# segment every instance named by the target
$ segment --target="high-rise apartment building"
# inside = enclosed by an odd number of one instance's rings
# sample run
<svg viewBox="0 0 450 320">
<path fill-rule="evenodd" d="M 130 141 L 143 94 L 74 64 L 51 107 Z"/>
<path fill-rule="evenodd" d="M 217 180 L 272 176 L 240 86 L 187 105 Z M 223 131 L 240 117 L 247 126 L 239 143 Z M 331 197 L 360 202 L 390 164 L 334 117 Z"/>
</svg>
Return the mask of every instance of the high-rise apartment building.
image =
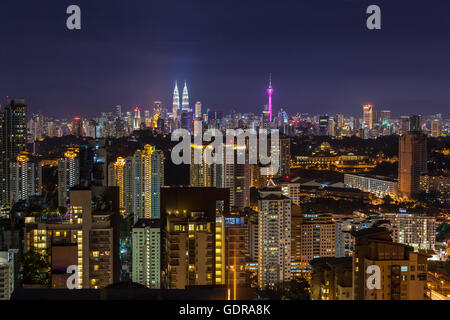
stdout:
<svg viewBox="0 0 450 320">
<path fill-rule="evenodd" d="M 118 187 L 94 187 L 90 189 L 70 189 L 70 204 L 68 214 L 61 217 L 42 219 L 38 217 L 27 217 L 25 221 L 25 251 L 31 250 L 47 256 L 51 266 L 51 288 L 67 288 L 66 282 L 69 276 L 66 272 L 68 267 L 72 265 L 77 266 L 79 287 L 94 289 L 102 288 L 119 281 L 120 266 L 119 261 L 119 226 L 120 222 L 119 209 L 119 192 Z"/>
<path fill-rule="evenodd" d="M 200 119 L 201 121 L 202 115 L 202 105 L 200 101 L 197 101 L 195 104 L 195 118 L 196 120 Z"/>
<path fill-rule="evenodd" d="M 239 287 L 245 286 L 247 277 L 245 269 L 246 257 L 248 253 L 246 245 L 246 238 L 247 227 L 245 221 L 245 217 L 241 215 L 232 215 L 224 217 L 225 223 L 225 239 L 224 243 L 226 248 L 226 271 L 227 287 L 232 292 L 231 299 L 239 299 L 238 292 Z"/>
<path fill-rule="evenodd" d="M 182 96 L 182 109 L 189 109 L 189 97 L 187 85 L 187 83 L 185 80 Z"/>
<path fill-rule="evenodd" d="M 258 240 L 259 244 L 258 269 L 258 286 L 262 289 L 268 287 L 272 287 L 278 283 L 290 280 L 291 274 L 291 208 L 292 200 L 282 195 L 281 189 L 276 187 L 262 189 L 259 191 L 258 204 Z"/>
<path fill-rule="evenodd" d="M 58 160 L 58 205 L 66 207 L 69 196 L 69 189 L 79 185 L 80 181 L 80 167 L 78 155 L 79 149 L 77 148 L 70 148 L 64 153 L 64 157 Z"/>
<path fill-rule="evenodd" d="M 164 156 L 162 152 L 149 145 L 145 145 L 143 150 L 137 150 L 133 156 L 133 178 L 134 176 L 133 189 L 134 213 L 135 219 L 142 218 L 151 219 L 158 219 L 160 216 L 160 196 L 161 188 L 164 184 Z"/>
<path fill-rule="evenodd" d="M 114 163 L 109 164 L 108 169 L 108 186 L 118 186 L 120 194 L 120 204 L 121 212 L 129 214 L 133 212 L 134 205 L 133 198 L 134 175 L 133 174 L 133 157 L 121 158 L 123 157 L 118 157 Z"/>
<path fill-rule="evenodd" d="M 120 195 L 119 202 L 121 211 L 125 211 L 125 196 L 124 192 L 125 182 L 125 167 L 126 161 L 123 157 L 118 157 L 116 162 L 113 163 L 108 166 L 108 186 L 119 186 L 119 197 Z"/>
<path fill-rule="evenodd" d="M 27 201 L 32 196 L 41 194 L 42 184 L 42 169 L 40 161 L 32 161 L 27 153 L 22 153 L 21 155 L 17 156 L 16 161 L 10 163 L 10 198 L 12 204 L 20 200 Z"/>
<path fill-rule="evenodd" d="M 281 190 L 283 195 L 291 199 L 293 204 L 298 205 L 300 205 L 300 183 L 296 183 L 287 182 L 283 183 L 280 183 Z"/>
<path fill-rule="evenodd" d="M 215 252 L 215 223 L 203 214 L 193 214 L 187 217 L 169 215 L 167 218 L 167 256 L 168 263 L 167 286 L 171 289 L 184 289 L 189 286 L 212 285 L 216 283 L 216 275 L 221 279 L 224 275 L 221 270 L 216 270 L 215 265 L 215 257 L 222 252 Z"/>
<path fill-rule="evenodd" d="M 229 190 L 219 188 L 175 187 L 167 187 L 162 189 L 161 196 L 161 214 L 162 272 L 165 276 L 161 281 L 169 288 L 183 289 L 187 286 L 198 285 L 226 285 L 226 268 L 225 223 L 224 216 L 229 216 Z"/>
<path fill-rule="evenodd" d="M 290 168 L 291 150 L 291 146 L 290 148 L 291 143 L 290 138 L 286 136 L 282 136 L 281 138 L 280 136 L 280 161 L 279 172 L 279 176 L 284 177 L 289 177 L 290 175 Z"/>
<path fill-rule="evenodd" d="M 231 210 L 238 211 L 242 210 L 250 205 L 250 167 L 248 155 L 248 147 L 237 147 L 235 144 L 233 151 L 229 152 L 229 148 L 226 147 L 224 164 L 216 165 L 213 166 L 213 179 L 215 179 L 215 186 L 222 188 L 228 188 L 230 191 L 230 206 Z M 238 163 L 237 159 L 243 156 L 246 162 L 242 164 Z"/>
<path fill-rule="evenodd" d="M 414 194 L 418 194 L 420 191 L 420 175 L 427 172 L 427 138 L 424 134 L 416 132 L 410 132 L 399 137 L 399 167 L 398 171 L 399 189 L 400 194 L 408 197 Z"/>
<path fill-rule="evenodd" d="M 384 228 L 371 228 L 353 232 L 355 240 L 355 251 L 353 257 L 353 300 L 424 300 L 425 298 L 427 279 L 427 255 L 419 252 L 414 252 L 412 247 L 402 244 L 393 242 L 389 231 Z M 369 275 L 367 271 L 369 267 L 376 268 L 380 271 L 375 277 L 379 277 L 380 287 L 376 288 L 368 287 L 368 279 Z"/>
<path fill-rule="evenodd" d="M 139 130 L 141 126 L 141 120 L 140 109 L 137 107 L 136 106 L 134 110 L 133 123 L 133 129 L 135 130 Z"/>
<path fill-rule="evenodd" d="M 258 212 L 254 211 L 250 211 L 247 217 L 247 230 L 248 238 L 247 243 L 249 254 L 249 258 L 251 262 L 257 263 L 259 255 L 259 243 L 258 239 L 259 231 L 258 221 L 259 217 L 258 216 Z"/>
<path fill-rule="evenodd" d="M 132 230 L 132 281 L 146 286 L 150 288 L 159 289 L 161 284 L 161 236 L 160 219 L 139 219 L 133 227 Z"/>
<path fill-rule="evenodd" d="M 380 113 L 380 121 L 384 124 L 389 124 L 391 120 L 391 111 L 389 110 L 381 110 Z"/>
<path fill-rule="evenodd" d="M 211 187 L 216 186 L 216 174 L 217 168 L 221 168 L 221 166 L 215 164 L 211 165 L 207 164 L 203 155 L 204 151 L 208 146 L 203 145 L 199 146 L 192 143 L 191 153 L 190 176 L 190 187 Z M 197 164 L 195 163 L 194 158 L 195 150 L 197 149 L 201 150 L 202 156 L 201 163 Z"/>
<path fill-rule="evenodd" d="M 329 116 L 327 115 L 323 115 L 319 117 L 319 134 L 323 136 L 325 136 L 329 135 Z"/>
<path fill-rule="evenodd" d="M 0 199 L 1 205 L 10 205 L 10 182 L 10 163 L 15 161 L 17 157 L 21 152 L 26 151 L 27 133 L 27 126 L 26 121 L 27 107 L 23 99 L 8 99 L 5 109 L 0 118 L 1 125 L 0 140 L 1 144 L 0 165 Z"/>
<path fill-rule="evenodd" d="M 82 121 L 80 117 L 75 117 L 72 123 L 72 135 L 76 136 L 77 137 L 81 137 L 82 135 Z"/>
<path fill-rule="evenodd" d="M 402 243 L 412 247 L 415 249 L 430 250 L 434 250 L 436 239 L 436 218 L 431 216 L 418 215 L 402 213 L 393 213 L 391 214 L 384 214 L 383 218 L 389 221 L 392 228 L 392 237 L 394 242 Z"/>
<path fill-rule="evenodd" d="M 335 254 L 335 226 L 331 214 L 327 213 L 306 212 L 297 220 L 300 236 L 300 267 L 302 274 L 307 275 L 311 270 L 309 263 L 312 259 L 323 257 L 333 257 Z"/>
</svg>

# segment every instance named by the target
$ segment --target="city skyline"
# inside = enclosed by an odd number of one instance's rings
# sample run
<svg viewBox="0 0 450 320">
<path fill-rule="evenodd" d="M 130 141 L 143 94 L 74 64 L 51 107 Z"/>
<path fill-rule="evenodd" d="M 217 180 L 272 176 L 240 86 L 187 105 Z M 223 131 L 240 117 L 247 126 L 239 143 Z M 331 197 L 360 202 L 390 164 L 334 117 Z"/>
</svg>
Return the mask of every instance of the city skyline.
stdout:
<svg viewBox="0 0 450 320">
<path fill-rule="evenodd" d="M 191 4 L 129 2 L 125 5 L 115 2 L 77 2 L 82 11 L 82 30 L 72 31 L 65 28 L 67 2 L 57 2 L 44 11 L 38 4 L 6 1 L 0 5 L 2 12 L 10 12 L 0 23 L 0 35 L 8 46 L 27 50 L 3 50 L 0 59 L 4 61 L 3 76 L 0 82 L 0 97 L 25 97 L 32 112 L 48 112 L 58 117 L 73 117 L 80 113 L 88 115 L 95 110 L 105 110 L 114 105 L 145 107 L 157 99 L 169 107 L 174 79 L 186 79 L 190 86 L 191 101 L 202 101 L 205 108 L 260 113 L 267 101 L 267 76 L 272 73 L 274 91 L 273 102 L 274 113 L 282 107 L 290 113 L 333 112 L 351 113 L 362 104 L 371 103 L 383 109 L 391 109 L 394 115 L 418 113 L 425 107 L 431 113 L 444 113 L 450 104 L 446 91 L 450 66 L 446 58 L 450 49 L 444 38 L 448 24 L 442 15 L 449 5 L 437 1 L 422 18 L 422 8 L 417 1 L 408 2 L 408 6 L 381 1 L 383 28 L 372 32 L 365 28 L 367 1 L 322 2 L 315 4 L 263 4 L 252 1 L 240 5 L 232 1 L 226 4 L 207 4 L 201 1 Z"/>
<path fill-rule="evenodd" d="M 250 0 L 244 2 L 112 0 L 48 0 L 50 6 L 22 0 L 3 0 L 0 23 L 2 74 L 0 78 L 0 300 L 41 300 L 40 307 L 47 300 L 154 300 L 145 306 L 165 312 L 166 316 L 262 315 L 273 305 L 289 305 L 288 300 L 450 300 L 450 149 L 449 40 L 450 20 L 446 17 L 450 5 L 438 0 L 427 6 L 416 0 L 403 3 L 381 0 L 375 4 L 366 0 L 265 2 Z M 222 300 L 224 308 L 197 306 L 190 300 Z M 178 301 L 165 306 L 160 302 L 174 299 Z"/>
</svg>

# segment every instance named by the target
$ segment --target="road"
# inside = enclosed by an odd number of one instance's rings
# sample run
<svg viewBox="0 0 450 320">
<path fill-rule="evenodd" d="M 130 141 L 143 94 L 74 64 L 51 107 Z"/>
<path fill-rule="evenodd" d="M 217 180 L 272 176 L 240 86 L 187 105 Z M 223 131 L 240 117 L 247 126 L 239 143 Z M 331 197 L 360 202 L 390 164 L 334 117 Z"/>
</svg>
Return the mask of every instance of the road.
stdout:
<svg viewBox="0 0 450 320">
<path fill-rule="evenodd" d="M 442 275 L 435 273 L 428 272 L 428 287 L 431 291 L 431 299 L 434 300 L 450 300 L 450 284 L 447 278 Z"/>
</svg>

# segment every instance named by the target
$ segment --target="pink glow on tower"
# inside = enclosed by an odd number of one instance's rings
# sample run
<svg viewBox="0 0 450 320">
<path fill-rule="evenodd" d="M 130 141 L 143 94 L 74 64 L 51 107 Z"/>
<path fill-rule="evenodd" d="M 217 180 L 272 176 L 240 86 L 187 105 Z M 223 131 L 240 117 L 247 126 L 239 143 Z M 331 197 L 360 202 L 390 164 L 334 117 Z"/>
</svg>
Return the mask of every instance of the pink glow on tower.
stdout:
<svg viewBox="0 0 450 320">
<path fill-rule="evenodd" d="M 269 105 L 268 103 L 269 108 L 270 120 L 271 123 L 272 121 L 272 97 L 273 89 L 271 83 L 271 76 L 270 74 L 269 82 L 269 86 L 267 90 L 268 95 L 269 99 Z"/>
</svg>

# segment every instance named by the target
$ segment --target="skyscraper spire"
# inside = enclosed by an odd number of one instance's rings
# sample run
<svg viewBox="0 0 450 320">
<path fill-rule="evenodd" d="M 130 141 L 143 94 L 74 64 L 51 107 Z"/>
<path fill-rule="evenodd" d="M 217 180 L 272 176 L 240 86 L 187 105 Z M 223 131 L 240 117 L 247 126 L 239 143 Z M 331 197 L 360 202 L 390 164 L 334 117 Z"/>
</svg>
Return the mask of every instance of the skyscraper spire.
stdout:
<svg viewBox="0 0 450 320">
<path fill-rule="evenodd" d="M 269 75 L 269 86 L 267 90 L 268 95 L 269 99 L 269 108 L 270 118 L 270 122 L 272 122 L 272 96 L 273 90 L 271 80 L 271 72 Z"/>
<path fill-rule="evenodd" d="M 184 109 L 188 109 L 189 107 L 189 98 L 187 86 L 186 81 L 185 81 L 183 90 L 182 101 L 182 108 Z"/>
<path fill-rule="evenodd" d="M 179 93 L 177 85 L 177 82 L 175 82 L 175 86 L 173 96 L 173 115 L 174 119 L 176 119 L 178 115 L 178 111 L 180 107 L 180 100 Z"/>
</svg>

